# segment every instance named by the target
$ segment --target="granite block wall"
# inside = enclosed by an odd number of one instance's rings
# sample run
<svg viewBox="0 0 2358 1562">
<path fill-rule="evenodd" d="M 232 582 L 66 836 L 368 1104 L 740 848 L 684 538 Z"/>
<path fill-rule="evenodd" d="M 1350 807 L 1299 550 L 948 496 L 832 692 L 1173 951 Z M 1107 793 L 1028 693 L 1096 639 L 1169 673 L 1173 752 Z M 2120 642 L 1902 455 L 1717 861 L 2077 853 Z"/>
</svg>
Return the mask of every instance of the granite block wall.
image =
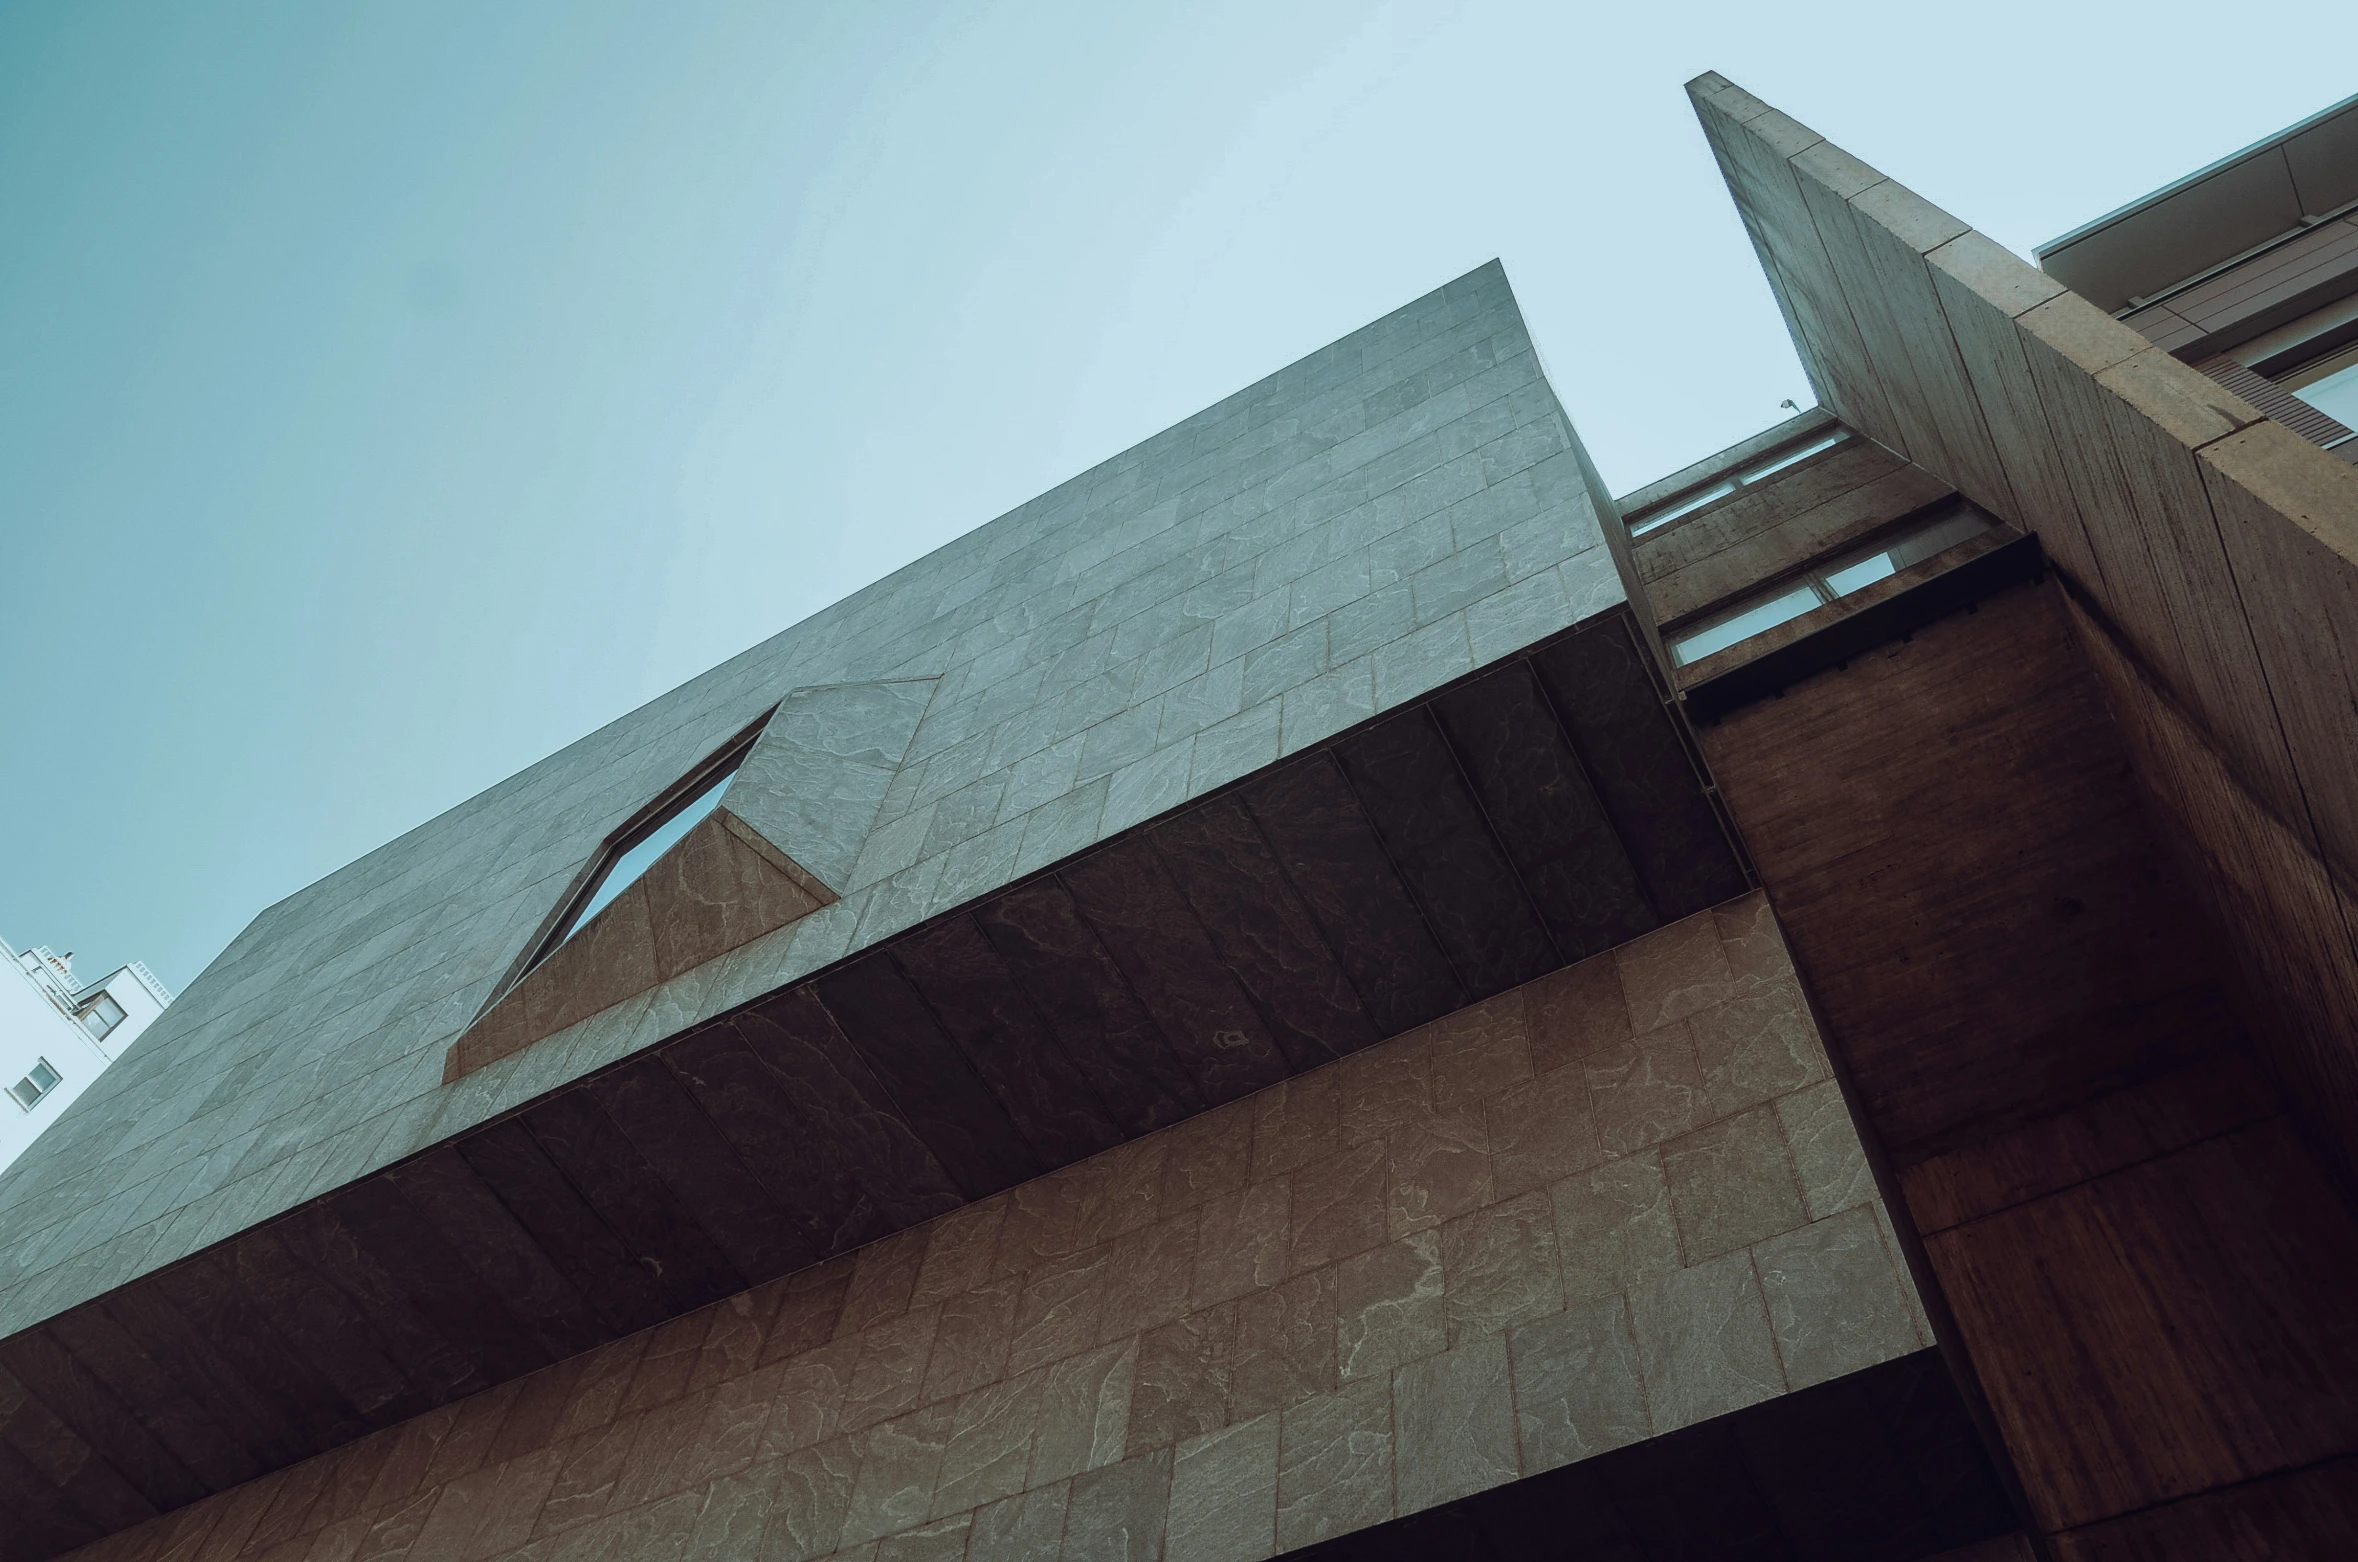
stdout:
<svg viewBox="0 0 2358 1562">
<path fill-rule="evenodd" d="M 157 1024 L 0 1181 L 0 1333 L 13 1333 L 207 1246 L 1245 775 L 1626 600 L 1571 433 L 1541 370 L 1503 271 L 1494 261 L 1285 368 L 675 689 L 260 914 Z M 442 1059 L 611 831 L 781 699 L 830 685 L 919 682 L 932 691 L 881 796 L 836 797 L 781 849 L 836 864 L 836 902 L 444 1088 Z"/>
<path fill-rule="evenodd" d="M 1232 1105 L 99 1543 L 80 1555 L 109 1562 L 625 1562 L 1104 1558 L 1231 1562 L 1268 1556 L 1669 1431 L 1920 1349 L 1931 1341 L 1766 902 L 1755 894 Z"/>
</svg>

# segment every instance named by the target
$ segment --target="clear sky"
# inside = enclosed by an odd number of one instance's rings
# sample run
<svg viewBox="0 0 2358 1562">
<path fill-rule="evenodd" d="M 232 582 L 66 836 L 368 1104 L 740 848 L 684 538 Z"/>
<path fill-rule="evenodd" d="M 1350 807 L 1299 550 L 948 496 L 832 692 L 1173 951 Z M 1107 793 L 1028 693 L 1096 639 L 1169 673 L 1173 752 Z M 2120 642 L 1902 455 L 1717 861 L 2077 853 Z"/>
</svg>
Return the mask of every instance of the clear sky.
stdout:
<svg viewBox="0 0 2358 1562">
<path fill-rule="evenodd" d="M 1503 258 L 1557 387 L 1609 481 L 1623 491 L 1758 430 L 1810 395 L 1680 87 L 1715 67 L 2020 251 L 2356 90 L 2344 5 L 2285 0 L 2243 27 L 2209 4 L 1357 4 L 1198 0 L 1182 5 L 389 0 L 367 4 L 12 0 L 0 22 L 0 937 L 76 951 L 90 975 L 137 956 L 183 985 L 261 908 L 681 680 L 1235 389 L 1494 256 Z"/>
</svg>

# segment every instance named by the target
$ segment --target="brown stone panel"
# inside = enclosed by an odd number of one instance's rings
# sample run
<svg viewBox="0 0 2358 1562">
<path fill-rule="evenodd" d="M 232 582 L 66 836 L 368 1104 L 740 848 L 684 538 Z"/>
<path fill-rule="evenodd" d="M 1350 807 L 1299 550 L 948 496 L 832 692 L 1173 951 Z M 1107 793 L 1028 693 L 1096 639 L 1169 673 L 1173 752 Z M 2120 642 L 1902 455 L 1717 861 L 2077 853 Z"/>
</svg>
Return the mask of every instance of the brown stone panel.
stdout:
<svg viewBox="0 0 2358 1562">
<path fill-rule="evenodd" d="M 1342 965 L 1337 961 L 1242 797 L 1219 797 L 1152 828 L 1149 837 L 1225 963 L 1239 975 L 1269 1019 L 1273 1038 L 1296 1070 L 1357 1051 L 1380 1036 Z"/>
<path fill-rule="evenodd" d="M 1238 794 L 1248 805 L 1359 996 L 1384 1032 L 1396 1033 L 1458 1007 L 1465 999 L 1450 965 L 1410 901 L 1331 753 L 1319 752 L 1279 768 L 1245 785 Z"/>
<path fill-rule="evenodd" d="M 743 837 L 745 828 L 718 811 L 696 825 L 646 871 L 650 925 L 660 979 L 668 979 L 809 914 L 827 902 L 779 866 Z"/>
<path fill-rule="evenodd" d="M 1351 786 L 1468 994 L 1485 997 L 1524 982 L 1562 963 L 1562 958 L 1515 878 L 1464 779 L 1460 766 L 1429 710 L 1420 707 L 1389 718 L 1345 741 L 1336 752 Z"/>
<path fill-rule="evenodd" d="M 2156 1556 L 2199 1556 L 2223 1562 L 2269 1562 L 2292 1555 L 2323 1557 L 2358 1554 L 2358 1460 L 2341 1459 L 2314 1468 L 2176 1502 L 2124 1518 L 2067 1532 L 2056 1538 L 2055 1551 L 2062 1562 L 2137 1562 Z"/>
<path fill-rule="evenodd" d="M 1234 1363 L 1237 1305 L 1230 1303 L 1188 1313 L 1173 1322 L 1148 1330 L 1140 1340 L 1127 1424 L 1127 1446 L 1135 1452 L 1168 1446 L 1225 1425 Z"/>
<path fill-rule="evenodd" d="M 1062 884 L 1045 878 L 978 906 L 975 920 L 1046 1023 L 1091 1081 L 1108 1108 L 1119 1118 L 1168 1125 L 1202 1112 L 1204 1101 L 1192 1077 Z"/>
<path fill-rule="evenodd" d="M 1084 1073 L 1043 1023 L 972 918 L 956 917 L 927 928 L 896 947 L 896 960 L 965 1057 L 970 1060 L 1026 1135 L 1052 1165 L 1082 1159 L 1157 1125 L 1151 1114 L 1127 1113 L 1131 1120 L 1118 1124 Z"/>
<path fill-rule="evenodd" d="M 1277 1481 L 1276 1540 L 1287 1551 L 1382 1522 L 1394 1514 L 1394 1418 L 1389 1376 L 1380 1376 L 1345 1385 L 1342 1393 L 1306 1401 L 1286 1411 L 1281 1420 Z"/>
<path fill-rule="evenodd" d="M 1060 878 L 1188 1070 L 1204 1102 L 1223 1103 L 1284 1078 L 1294 1070 L 1240 983 L 1219 957 L 1196 914 L 1149 842 L 1139 838 L 1095 853 L 1065 869 Z"/>
<path fill-rule="evenodd" d="M 2358 1357 L 2358 1333 L 2344 1300 L 2358 1230 L 2281 1121 L 2246 1128 L 1928 1239 L 1987 1381 L 2004 1385 L 1994 1398 L 2043 1519 L 2058 1529 L 2313 1462 L 2358 1448 L 2358 1411 L 2346 1389 Z"/>
<path fill-rule="evenodd" d="M 1159 1543 L 1167 1559 L 1254 1556 L 1389 1521 L 1401 1503 L 1447 1506 L 1466 1494 L 1644 1438 L 1650 1399 L 1677 1406 L 1725 1374 L 1726 1323 L 1710 1283 L 1666 1308 L 1646 1287 L 1682 1269 L 1661 1150 L 1599 1161 L 1579 1059 L 1533 1074 L 1531 1015 L 1567 1035 L 1627 1036 L 1631 1009 L 1617 967 L 1544 995 L 1514 990 L 1186 1125 L 1103 1153 L 857 1250 L 663 1320 L 309 1462 L 267 1476 L 216 1561 L 756 1556 L 875 1561 Z M 606 1115 L 534 1117 L 483 1156 L 494 1186 L 454 1156 L 420 1187 L 449 1212 L 526 1212 L 589 1284 L 588 1213 L 642 1220 L 596 1182 L 641 1144 L 672 1146 L 750 1071 L 782 1079 L 733 1026 L 664 1061 L 669 1091 L 652 1110 L 633 1063 L 583 1097 Z M 1827 1361 L 1881 1361 L 1904 1346 L 1864 1332 L 1852 1358 L 1826 1345 L 1828 1322 L 1912 1315 L 1870 1205 L 1723 1258 L 1758 1261 L 1770 1299 L 1745 1339 Z M 1793 983 L 1756 900 L 1702 914 L 1632 967 L 1647 998 L 1647 1039 L 1723 1018 L 1745 1036 L 1743 1005 Z M 367 1295 L 378 1282 L 333 1228 L 308 1227 L 297 1251 Z M 851 1093 L 844 1040 L 796 1035 L 800 1065 Z M 1534 1184 L 1508 1194 L 1490 1174 L 1495 1117 Z M 655 1184 L 694 1204 L 710 1161 L 666 1159 Z M 361 1380 L 332 1315 L 304 1323 L 352 1389 Z M 1731 1121 L 1777 1125 L 1810 1088 L 1748 1106 Z M 240 1494 L 200 1502 L 192 1511 L 229 1519 Z M 512 1279 L 519 1297 L 546 1292 L 555 1274 Z M 397 1305 L 371 1328 L 423 1326 Z M 144 1548 L 166 1531 L 148 1525 L 124 1537 Z"/>
</svg>

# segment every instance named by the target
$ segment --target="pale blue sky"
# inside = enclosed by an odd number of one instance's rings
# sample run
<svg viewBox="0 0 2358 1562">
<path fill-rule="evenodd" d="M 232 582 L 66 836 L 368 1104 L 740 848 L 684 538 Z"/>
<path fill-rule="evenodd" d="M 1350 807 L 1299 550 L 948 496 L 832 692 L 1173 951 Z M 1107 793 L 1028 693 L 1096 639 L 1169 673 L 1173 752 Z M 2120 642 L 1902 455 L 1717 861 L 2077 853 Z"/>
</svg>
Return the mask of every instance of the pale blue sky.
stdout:
<svg viewBox="0 0 2358 1562">
<path fill-rule="evenodd" d="M 85 971 L 137 956 L 183 985 L 262 907 L 679 681 L 1139 439 L 1494 255 L 1503 258 L 1558 388 L 1610 482 L 1624 490 L 1755 431 L 1808 391 L 1679 86 L 1715 67 L 2020 250 L 2349 93 L 2347 51 L 2287 46 L 2346 28 L 2343 5 L 2280 4 L 2242 39 L 2213 6 L 1936 5 L 1124 4 L 451 3 L 143 5 L 17 0 L 0 8 L 0 792 L 0 937 L 79 950 Z"/>
</svg>

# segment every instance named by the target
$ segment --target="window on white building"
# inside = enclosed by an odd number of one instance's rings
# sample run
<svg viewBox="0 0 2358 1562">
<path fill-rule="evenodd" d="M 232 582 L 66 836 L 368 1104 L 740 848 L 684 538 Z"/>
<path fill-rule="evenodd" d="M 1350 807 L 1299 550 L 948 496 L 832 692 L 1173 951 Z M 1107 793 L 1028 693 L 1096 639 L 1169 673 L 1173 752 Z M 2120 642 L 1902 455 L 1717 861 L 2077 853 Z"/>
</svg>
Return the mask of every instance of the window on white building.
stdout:
<svg viewBox="0 0 2358 1562">
<path fill-rule="evenodd" d="M 60 1083 L 61 1075 L 44 1059 L 39 1059 L 29 1073 L 9 1088 L 8 1094 L 25 1110 L 30 1110 Z"/>
<path fill-rule="evenodd" d="M 95 1039 L 104 1040 L 125 1018 L 125 1012 L 109 994 L 101 993 L 79 1010 L 79 1018 L 85 1030 Z"/>
</svg>

